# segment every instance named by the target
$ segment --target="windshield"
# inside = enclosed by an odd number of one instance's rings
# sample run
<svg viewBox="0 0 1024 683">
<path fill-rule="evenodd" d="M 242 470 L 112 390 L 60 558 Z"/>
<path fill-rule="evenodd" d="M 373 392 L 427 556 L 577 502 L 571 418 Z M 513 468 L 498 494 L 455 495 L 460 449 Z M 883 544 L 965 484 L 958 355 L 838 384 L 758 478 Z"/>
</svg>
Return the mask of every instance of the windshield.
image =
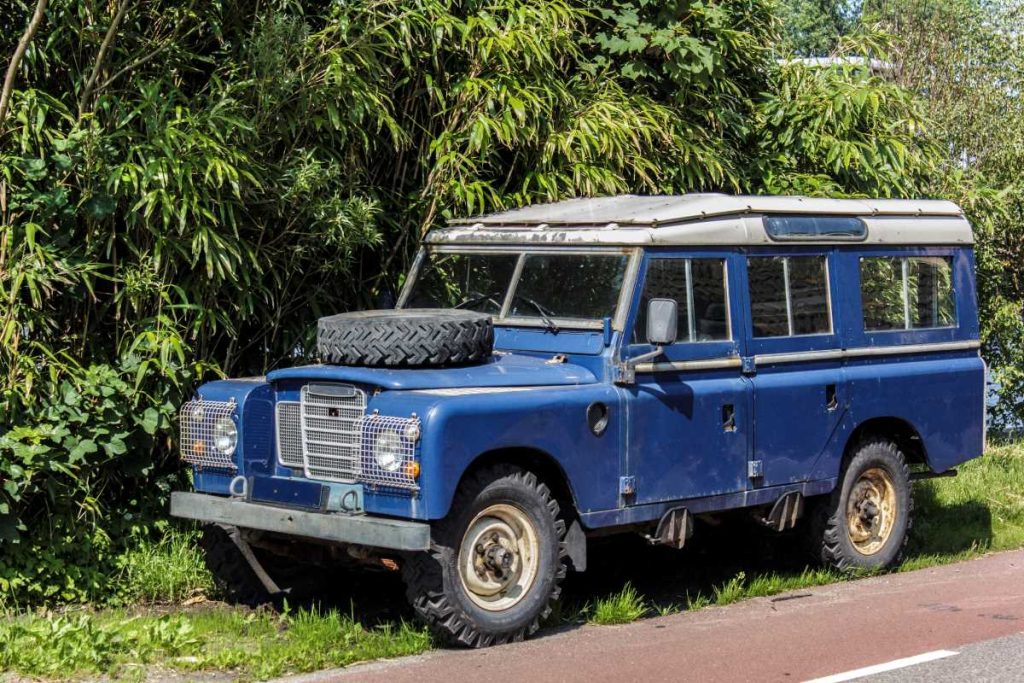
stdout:
<svg viewBox="0 0 1024 683">
<path fill-rule="evenodd" d="M 529 317 L 548 316 L 554 318 L 583 319 L 598 319 L 612 315 L 620 292 L 627 262 L 626 255 L 568 255 L 530 254 L 525 257 L 522 273 L 513 297 L 509 317 Z"/>
<path fill-rule="evenodd" d="M 515 254 L 471 254 L 431 252 L 422 267 L 405 306 L 409 308 L 461 308 L 496 315 L 500 314 L 519 256 Z"/>
<path fill-rule="evenodd" d="M 462 308 L 505 318 L 539 319 L 548 323 L 554 318 L 565 320 L 598 320 L 614 314 L 625 275 L 628 258 L 625 254 L 527 254 L 463 253 L 429 251 L 403 305 L 407 308 Z M 523 262 L 517 276 L 520 258 Z"/>
</svg>

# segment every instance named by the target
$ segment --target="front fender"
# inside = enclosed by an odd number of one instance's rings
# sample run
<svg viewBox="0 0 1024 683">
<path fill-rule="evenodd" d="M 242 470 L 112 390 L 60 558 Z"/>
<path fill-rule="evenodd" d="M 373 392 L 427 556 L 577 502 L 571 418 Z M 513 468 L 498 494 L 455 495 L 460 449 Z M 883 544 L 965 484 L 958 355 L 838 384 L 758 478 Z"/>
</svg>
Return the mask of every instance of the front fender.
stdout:
<svg viewBox="0 0 1024 683">
<path fill-rule="evenodd" d="M 459 482 L 476 459 L 490 451 L 519 448 L 540 451 L 549 455 L 565 473 L 579 512 L 615 508 L 618 503 L 618 481 L 623 440 L 621 400 L 618 390 L 609 385 L 586 385 L 573 387 L 522 387 L 490 390 L 476 389 L 414 392 L 422 399 L 429 397 L 434 399 L 426 409 L 422 450 L 422 511 L 427 519 L 439 519 L 447 514 Z M 609 410 L 608 428 L 599 436 L 592 433 L 587 420 L 587 408 L 596 401 L 606 404 Z"/>
</svg>

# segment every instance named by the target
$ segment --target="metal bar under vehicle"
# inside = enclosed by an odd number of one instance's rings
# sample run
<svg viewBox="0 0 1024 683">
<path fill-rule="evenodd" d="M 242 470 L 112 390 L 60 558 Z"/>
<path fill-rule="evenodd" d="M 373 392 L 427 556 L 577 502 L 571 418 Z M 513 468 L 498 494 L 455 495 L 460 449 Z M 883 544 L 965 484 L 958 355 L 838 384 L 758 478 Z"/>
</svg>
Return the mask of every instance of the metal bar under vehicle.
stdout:
<svg viewBox="0 0 1024 683">
<path fill-rule="evenodd" d="M 188 492 L 172 492 L 170 515 L 199 521 L 266 531 L 326 541 L 405 551 L 420 551 L 430 549 L 430 527 L 427 523 L 376 517 L 314 512 L 269 506 L 226 497 Z"/>
</svg>

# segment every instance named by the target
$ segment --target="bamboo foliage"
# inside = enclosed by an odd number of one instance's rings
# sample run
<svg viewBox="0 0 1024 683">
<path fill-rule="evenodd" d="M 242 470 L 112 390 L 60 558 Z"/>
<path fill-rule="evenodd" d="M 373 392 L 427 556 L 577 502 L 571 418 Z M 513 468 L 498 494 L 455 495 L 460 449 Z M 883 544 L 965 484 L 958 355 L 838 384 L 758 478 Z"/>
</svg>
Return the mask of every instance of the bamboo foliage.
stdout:
<svg viewBox="0 0 1024 683">
<path fill-rule="evenodd" d="M 0 124 L 0 476 L 0 590 L 35 599 L 75 600 L 92 595 L 112 554 L 163 516 L 166 492 L 182 473 L 173 454 L 173 411 L 201 377 L 254 374 L 309 358 L 315 319 L 322 314 L 388 304 L 424 231 L 451 217 L 582 195 L 700 191 L 781 191 L 899 195 L 917 193 L 932 152 L 913 98 L 895 87 L 854 71 L 803 72 L 776 66 L 779 25 L 767 0 L 707 0 L 679 3 L 500 0 L 183 0 L 52 0 L 16 65 L 8 115 Z M 0 60 L 13 56 L 36 3 L 0 2 Z M 82 436 L 102 432 L 113 450 Z"/>
</svg>

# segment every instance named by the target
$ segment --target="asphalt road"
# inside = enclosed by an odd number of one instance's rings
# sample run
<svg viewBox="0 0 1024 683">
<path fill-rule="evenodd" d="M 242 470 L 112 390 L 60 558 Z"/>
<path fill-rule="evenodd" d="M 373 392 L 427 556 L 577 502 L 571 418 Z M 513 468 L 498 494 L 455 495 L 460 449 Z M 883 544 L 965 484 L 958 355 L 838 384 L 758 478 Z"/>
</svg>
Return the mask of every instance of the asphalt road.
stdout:
<svg viewBox="0 0 1024 683">
<path fill-rule="evenodd" d="M 447 650 L 295 678 L 293 682 L 349 681 L 395 683 L 484 681 L 805 681 L 821 678 L 828 683 L 865 678 L 874 681 L 1024 681 L 1024 551 L 997 554 L 944 567 L 872 578 L 742 602 L 735 605 L 645 620 L 619 627 L 586 626 L 545 635 L 527 642 L 477 651 Z"/>
</svg>

